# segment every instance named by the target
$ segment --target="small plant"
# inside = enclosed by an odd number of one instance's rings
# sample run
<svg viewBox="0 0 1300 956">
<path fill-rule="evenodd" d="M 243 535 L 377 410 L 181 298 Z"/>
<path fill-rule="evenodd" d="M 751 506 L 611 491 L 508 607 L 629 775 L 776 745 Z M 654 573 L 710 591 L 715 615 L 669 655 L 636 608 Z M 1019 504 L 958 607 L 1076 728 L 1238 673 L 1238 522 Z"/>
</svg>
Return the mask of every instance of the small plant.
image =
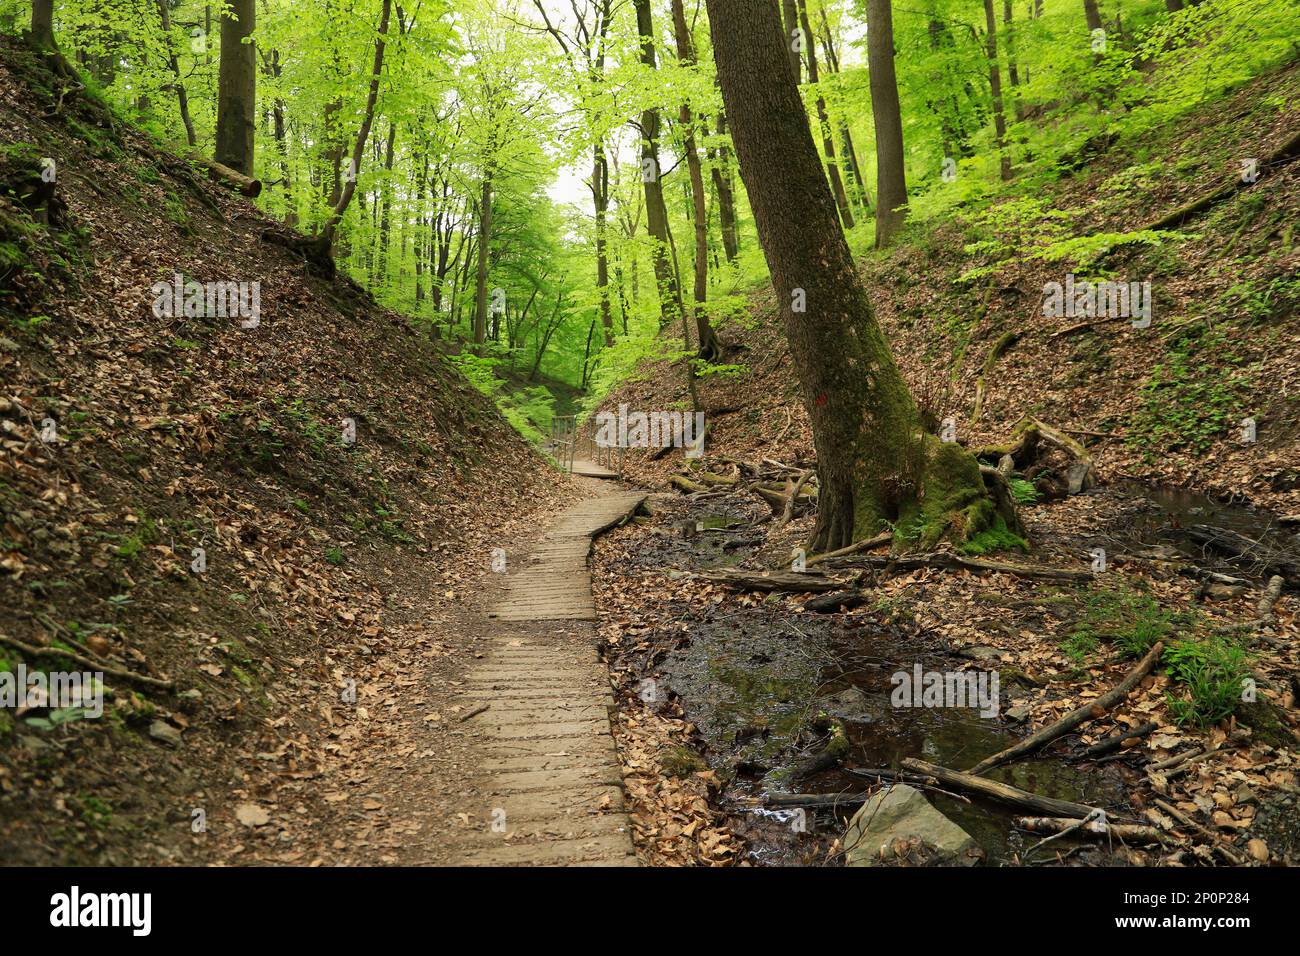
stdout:
<svg viewBox="0 0 1300 956">
<path fill-rule="evenodd" d="M 325 558 L 328 563 L 335 566 L 339 566 L 345 563 L 345 555 L 341 548 L 334 546 L 326 550 L 325 554 Z"/>
<path fill-rule="evenodd" d="M 1009 484 L 1012 496 L 1017 504 L 1033 504 L 1038 501 L 1039 495 L 1033 483 L 1021 478 L 1011 478 Z"/>
<path fill-rule="evenodd" d="M 1250 674 L 1249 656 L 1241 646 L 1223 635 L 1218 634 L 1199 640 L 1173 641 L 1163 654 L 1167 671 L 1185 690 L 1187 696 L 1176 696 L 1172 691 L 1168 695 L 1168 705 L 1177 723 L 1203 726 L 1216 723 L 1232 714 L 1241 702 L 1244 683 Z"/>
</svg>

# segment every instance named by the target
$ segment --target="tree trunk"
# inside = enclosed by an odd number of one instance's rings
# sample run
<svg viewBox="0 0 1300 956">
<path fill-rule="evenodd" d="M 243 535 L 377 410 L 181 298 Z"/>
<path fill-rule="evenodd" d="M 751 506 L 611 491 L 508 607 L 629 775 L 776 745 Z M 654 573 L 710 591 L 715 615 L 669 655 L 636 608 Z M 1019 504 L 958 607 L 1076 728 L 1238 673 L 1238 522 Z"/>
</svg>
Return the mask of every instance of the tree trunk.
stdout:
<svg viewBox="0 0 1300 956">
<path fill-rule="evenodd" d="M 741 168 L 789 342 L 790 354 L 813 430 L 820 480 L 818 516 L 810 547 L 823 552 L 843 547 L 878 530 L 884 521 L 920 519 L 925 542 L 949 533 L 962 538 L 990 527 L 998 512 L 984 489 L 978 463 L 955 443 L 942 443 L 920 432 L 918 413 L 875 318 L 840 225 L 798 92 L 789 75 L 775 0 L 756 6 L 749 0 L 707 0 L 719 78 Z"/>
<path fill-rule="evenodd" d="M 1000 158 L 1000 177 L 1005 182 L 1011 178 L 1011 164 L 1006 143 L 1006 127 L 997 48 L 996 20 L 994 9 L 993 0 L 984 0 L 984 5 L 986 24 L 986 52 L 995 128 L 995 142 Z"/>
<path fill-rule="evenodd" d="M 354 148 L 350 167 L 338 199 L 318 237 L 319 242 L 326 249 L 332 246 L 336 229 L 354 195 L 367 141 L 373 122 L 378 95 L 391 12 L 391 0 L 383 0 L 380 22 L 378 27 L 367 98 L 362 121 Z"/>
<path fill-rule="evenodd" d="M 31 29 L 32 40 L 39 48 L 47 50 L 56 50 L 57 46 L 54 33 L 54 5 L 53 0 L 33 0 L 32 6 Z"/>
<path fill-rule="evenodd" d="M 797 0 L 781 0 L 781 7 L 784 24 L 784 37 L 785 49 L 790 62 L 791 68 L 796 86 L 802 83 L 800 29 L 798 22 Z"/>
<path fill-rule="evenodd" d="M 168 66 L 173 76 L 173 85 L 177 98 L 180 115 L 186 132 L 187 143 L 191 148 L 197 145 L 196 135 L 188 104 L 188 94 L 183 82 L 177 54 L 175 50 L 168 0 L 158 0 L 157 4 L 160 15 Z"/>
<path fill-rule="evenodd" d="M 717 198 L 720 222 L 724 251 L 728 262 L 734 262 L 739 252 L 738 232 L 733 188 L 728 159 L 728 151 L 725 146 L 713 151 L 711 175 Z M 726 134 L 725 112 L 720 110 L 716 118 L 716 132 L 720 137 Z"/>
<path fill-rule="evenodd" d="M 660 126 L 659 111 L 653 107 L 643 111 L 640 118 L 642 175 L 647 215 L 647 230 L 653 243 L 653 264 L 660 304 L 662 329 L 675 319 L 685 315 L 680 288 L 670 258 L 667 212 L 663 194 L 657 144 Z M 649 0 L 633 0 L 637 18 L 641 62 L 653 70 L 657 69 L 654 43 L 654 30 Z"/>
<path fill-rule="evenodd" d="M 877 158 L 876 248 L 883 248 L 897 231 L 905 217 L 907 198 L 900 105 L 895 72 L 891 0 L 868 0 L 868 67 Z"/>
<path fill-rule="evenodd" d="M 855 223 L 837 161 L 833 134 L 824 97 L 819 92 L 816 99 L 816 109 L 828 174 L 838 209 L 845 228 L 852 228 Z M 805 39 L 809 84 L 817 84 L 820 78 L 811 28 L 807 12 L 806 0 L 798 0 L 799 17 Z"/>
<path fill-rule="evenodd" d="M 488 258 L 492 212 L 492 171 L 490 165 L 482 182 L 479 204 L 478 250 L 477 255 L 475 313 L 473 327 L 473 341 L 477 344 L 483 344 L 486 339 L 488 296 L 487 284 L 488 274 Z"/>
<path fill-rule="evenodd" d="M 1017 60 L 1015 29 L 1013 23 L 1013 7 L 1012 0 L 1003 0 L 1003 20 L 1005 27 L 1005 34 L 1007 53 L 1009 84 L 1012 90 L 1014 114 L 1018 122 L 1024 120 L 1024 108 L 1022 99 L 1018 89 L 1020 85 L 1020 79 Z"/>
<path fill-rule="evenodd" d="M 603 140 L 598 139 L 593 149 L 592 190 L 595 213 L 595 230 L 597 261 L 597 291 L 600 298 L 599 307 L 600 320 L 607 348 L 614 344 L 613 320 L 609 295 L 608 211 L 609 193 L 608 162 L 605 152 Z"/>
<path fill-rule="evenodd" d="M 255 27 L 255 0 L 231 0 L 222 13 L 216 133 L 214 157 L 216 161 L 248 176 L 254 176 L 254 156 L 256 64 L 256 50 L 252 39 Z"/>
<path fill-rule="evenodd" d="M 1085 16 L 1089 32 L 1099 29 L 1103 29 L 1103 24 L 1097 0 L 1084 0 L 1084 6 Z"/>
<path fill-rule="evenodd" d="M 380 249 L 378 269 L 378 276 L 381 283 L 387 276 L 391 223 L 392 182 L 391 175 L 386 177 L 381 187 L 380 238 Z M 385 147 L 383 167 L 389 175 L 393 168 L 396 127 L 394 122 L 390 120 L 390 127 Z"/>
<path fill-rule="evenodd" d="M 854 143 L 847 120 L 841 115 L 838 122 L 843 148 L 843 156 L 848 179 L 853 185 L 863 209 L 869 214 L 872 210 L 872 200 L 863 178 Z M 822 17 L 823 35 L 822 40 L 829 67 L 833 74 L 839 75 L 840 69 L 839 63 L 829 24 L 823 11 Z"/>
<path fill-rule="evenodd" d="M 680 108 L 679 118 L 683 133 L 683 146 L 689 174 L 694 235 L 694 262 L 693 285 L 694 316 L 698 341 L 698 356 L 705 361 L 714 361 L 719 357 L 720 351 L 716 335 L 711 326 L 705 306 L 707 295 L 708 267 L 708 225 L 702 169 L 694 132 L 694 118 L 689 107 L 684 102 Z M 672 16 L 678 61 L 684 64 L 695 65 L 696 57 L 686 21 L 683 0 L 672 0 Z"/>
</svg>

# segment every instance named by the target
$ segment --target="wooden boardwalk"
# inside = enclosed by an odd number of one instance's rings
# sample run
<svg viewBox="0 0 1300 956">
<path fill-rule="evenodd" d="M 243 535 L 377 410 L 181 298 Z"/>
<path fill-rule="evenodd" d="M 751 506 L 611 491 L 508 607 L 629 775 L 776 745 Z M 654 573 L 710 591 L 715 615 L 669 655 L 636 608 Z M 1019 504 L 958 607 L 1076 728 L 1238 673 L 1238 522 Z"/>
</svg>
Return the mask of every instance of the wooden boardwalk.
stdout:
<svg viewBox="0 0 1300 956">
<path fill-rule="evenodd" d="M 620 477 L 618 473 L 606 467 L 587 460 L 575 459 L 571 464 L 571 473 L 575 475 L 607 479 L 616 479 Z"/>
<path fill-rule="evenodd" d="M 561 514 L 555 525 L 529 559 L 523 571 L 508 578 L 505 597 L 488 615 L 506 621 L 569 620 L 595 621 L 596 617 L 587 560 L 592 539 L 630 514 L 645 499 L 645 494 L 623 492 L 584 500 Z"/>
<path fill-rule="evenodd" d="M 466 676 L 464 705 L 468 710 L 488 704 L 488 709 L 466 723 L 481 758 L 477 786 L 487 802 L 473 810 L 475 820 L 493 823 L 459 835 L 458 862 L 467 865 L 563 866 L 637 866 L 625 805 L 621 771 L 610 722 L 614 703 L 607 669 L 596 652 L 595 609 L 587 563 L 592 538 L 634 511 L 645 494 L 621 492 L 586 500 L 563 512 L 537 548 L 506 581 L 506 595 L 488 614 L 502 623 L 486 645 L 484 658 Z"/>
</svg>

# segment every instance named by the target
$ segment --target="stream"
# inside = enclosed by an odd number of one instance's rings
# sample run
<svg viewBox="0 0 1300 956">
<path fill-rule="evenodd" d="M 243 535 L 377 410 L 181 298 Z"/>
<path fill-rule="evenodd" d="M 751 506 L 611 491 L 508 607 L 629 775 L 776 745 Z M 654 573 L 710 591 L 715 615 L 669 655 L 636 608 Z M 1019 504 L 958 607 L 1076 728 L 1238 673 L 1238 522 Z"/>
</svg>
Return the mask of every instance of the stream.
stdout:
<svg viewBox="0 0 1300 956">
<path fill-rule="evenodd" d="M 955 671 L 972 663 L 948 649 L 941 638 L 917 632 L 903 604 L 878 603 L 867 621 L 846 622 L 844 615 L 792 614 L 776 597 L 737 611 L 668 599 L 664 608 L 688 639 L 677 637 L 644 664 L 662 676 L 701 735 L 707 761 L 721 781 L 734 828 L 749 844 L 751 862 L 762 865 L 825 864 L 826 851 L 860 801 L 849 799 L 845 809 L 804 811 L 801 834 L 794 811 L 753 808 L 764 792 L 865 794 L 876 784 L 849 771 L 864 768 L 894 768 L 907 756 L 961 770 L 1015 742 L 1021 736 L 1003 716 L 982 716 L 976 708 L 892 706 L 893 675 L 920 665 L 924 671 Z M 1291 538 L 1266 513 L 1199 495 L 1126 483 L 1097 490 L 1103 521 L 1073 539 L 1073 550 L 1101 539 L 1117 550 L 1152 547 L 1186 547 L 1177 530 L 1193 524 L 1211 524 L 1282 546 Z M 671 498 L 646 530 L 646 544 L 621 567 L 624 574 L 666 566 L 683 573 L 731 566 L 755 554 L 763 541 L 758 509 L 741 497 L 695 503 Z M 1038 794 L 1117 810 L 1128 808 L 1120 765 L 1076 764 L 1057 757 L 1037 757 L 994 770 L 988 776 Z M 1014 811 L 932 792 L 933 805 L 973 836 L 986 853 L 986 866 L 1006 863 L 1042 838 L 1013 828 Z M 828 715 L 841 720 L 851 748 L 843 763 L 795 779 L 794 768 L 827 740 Z M 1069 862 L 1094 865 L 1119 862 L 1102 846 L 1064 839 L 1052 847 L 1070 852 Z M 1012 670 L 1001 675 L 1001 707 L 1003 714 L 1025 690 Z M 1183 551 L 1207 567 L 1206 555 L 1192 544 Z"/>
</svg>

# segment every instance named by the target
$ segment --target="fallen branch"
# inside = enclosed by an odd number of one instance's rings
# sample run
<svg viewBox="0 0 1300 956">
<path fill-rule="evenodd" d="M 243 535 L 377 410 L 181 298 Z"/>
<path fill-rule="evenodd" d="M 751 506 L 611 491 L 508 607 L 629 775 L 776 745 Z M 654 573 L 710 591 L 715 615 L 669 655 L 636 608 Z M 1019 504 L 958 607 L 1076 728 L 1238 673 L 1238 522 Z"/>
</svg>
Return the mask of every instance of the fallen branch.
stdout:
<svg viewBox="0 0 1300 956">
<path fill-rule="evenodd" d="M 810 469 L 803 473 L 795 484 L 785 503 L 783 511 L 775 526 L 775 530 L 780 530 L 792 519 L 796 501 L 805 484 L 813 477 L 814 471 Z"/>
<path fill-rule="evenodd" d="M 873 537 L 865 539 L 837 550 L 820 554 L 807 559 L 805 566 L 811 566 L 827 560 L 873 549 L 891 543 L 893 538 L 892 532 L 884 532 Z"/>
<path fill-rule="evenodd" d="M 1257 605 L 1257 617 L 1262 621 L 1267 621 L 1273 619 L 1273 610 L 1281 595 L 1285 580 L 1282 575 L 1274 575 L 1269 580 L 1265 590 Z"/>
<path fill-rule="evenodd" d="M 860 590 L 846 590 L 824 594 L 806 601 L 803 606 L 805 610 L 818 613 L 835 613 L 856 608 L 867 602 L 870 598 L 870 593 Z"/>
<path fill-rule="evenodd" d="M 1164 642 L 1157 642 L 1151 649 L 1118 685 L 1094 701 L 1084 704 L 1059 720 L 1015 745 L 980 761 L 968 771 L 974 775 L 982 774 L 995 767 L 1019 758 L 1068 733 L 1081 724 L 1101 716 L 1125 699 L 1143 678 L 1151 671 L 1164 649 Z"/>
<path fill-rule="evenodd" d="M 1130 728 L 1095 743 L 1084 750 L 1081 756 L 1085 758 L 1094 758 L 1118 750 L 1122 747 L 1130 747 L 1139 740 L 1159 728 L 1158 722 L 1149 722 L 1136 728 Z"/>
<path fill-rule="evenodd" d="M 914 758 L 906 758 L 901 761 L 902 768 L 933 777 L 945 787 L 982 797 L 1003 804 L 1047 816 L 1068 817 L 1074 819 L 1084 818 L 1095 812 L 1098 808 L 1053 798 L 1043 797 L 1006 784 L 939 766 Z"/>
<path fill-rule="evenodd" d="M 1208 840 L 1212 848 L 1221 854 L 1227 860 L 1235 865 L 1244 865 L 1245 859 L 1224 844 L 1220 836 L 1188 817 L 1167 801 L 1158 798 L 1153 801 L 1154 805 L 1181 823 Z"/>
<path fill-rule="evenodd" d="M 850 559 L 835 559 L 835 566 L 861 566 L 898 571 L 906 571 L 926 567 L 967 570 L 978 573 L 1003 573 L 1025 578 L 1065 581 L 1079 583 L 1092 581 L 1096 575 L 1089 571 L 1042 567 L 1029 567 L 966 557 L 946 552 L 936 552 L 928 554 L 896 556 L 863 556 Z"/>
<path fill-rule="evenodd" d="M 71 650 L 57 647 L 40 647 L 26 644 L 5 634 L 0 634 L 0 642 L 5 643 L 30 656 L 59 656 L 71 659 L 77 663 L 94 671 L 147 686 L 170 690 L 174 688 L 174 682 L 151 677 L 108 665 Z"/>
<path fill-rule="evenodd" d="M 734 570 L 721 570 L 698 574 L 702 579 L 736 589 L 766 592 L 819 593 L 834 590 L 843 586 L 841 582 L 818 573 L 776 572 L 759 573 Z"/>
<path fill-rule="evenodd" d="M 1157 230 L 1174 228 L 1182 225 L 1185 220 L 1205 211 L 1230 197 L 1250 185 L 1239 176 L 1232 181 L 1208 192 L 1168 214 L 1143 227 L 1143 230 Z M 1262 172 L 1265 167 L 1282 165 L 1300 157 L 1300 133 L 1297 133 L 1262 160 L 1259 165 Z"/>
<path fill-rule="evenodd" d="M 1099 819 L 1091 821 L 1054 817 L 1018 817 L 1014 822 L 1016 828 L 1035 833 L 1051 833 L 1060 836 L 1081 830 L 1083 834 L 1098 837 L 1113 837 L 1127 843 L 1166 843 L 1170 839 L 1156 827 L 1142 824 L 1112 824 Z"/>
</svg>

